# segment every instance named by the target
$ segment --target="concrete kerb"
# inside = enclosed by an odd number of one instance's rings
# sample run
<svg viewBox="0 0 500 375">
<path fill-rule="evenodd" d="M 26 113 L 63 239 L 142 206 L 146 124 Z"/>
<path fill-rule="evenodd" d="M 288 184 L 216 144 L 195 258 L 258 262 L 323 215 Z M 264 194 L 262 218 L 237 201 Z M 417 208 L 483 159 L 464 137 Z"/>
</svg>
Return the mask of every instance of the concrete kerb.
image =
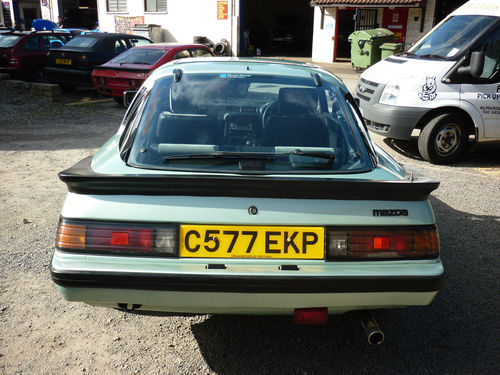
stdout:
<svg viewBox="0 0 500 375">
<path fill-rule="evenodd" d="M 60 90 L 59 85 L 47 83 L 27 82 L 21 80 L 5 79 L 4 81 L 7 86 L 13 88 L 29 90 L 29 93 L 34 96 L 41 96 L 46 98 L 52 102 L 56 102 L 60 101 Z"/>
</svg>

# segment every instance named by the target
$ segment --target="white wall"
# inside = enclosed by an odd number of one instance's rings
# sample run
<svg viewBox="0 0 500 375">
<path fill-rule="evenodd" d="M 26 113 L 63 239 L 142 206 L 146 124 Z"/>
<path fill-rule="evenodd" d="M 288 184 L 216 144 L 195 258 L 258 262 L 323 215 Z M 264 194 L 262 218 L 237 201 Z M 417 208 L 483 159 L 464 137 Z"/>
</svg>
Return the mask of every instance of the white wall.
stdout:
<svg viewBox="0 0 500 375">
<path fill-rule="evenodd" d="M 333 62 L 335 40 L 336 18 L 336 8 L 331 8 L 325 9 L 323 24 L 323 29 L 321 29 L 321 21 L 322 15 L 319 7 L 315 7 L 314 10 L 313 43 L 312 52 L 312 60 L 316 62 Z"/>
<path fill-rule="evenodd" d="M 216 43 L 220 42 L 223 37 L 230 42 L 233 34 L 233 41 L 230 47 L 236 52 L 238 33 L 238 17 L 232 17 L 231 14 L 238 14 L 238 9 L 232 10 L 233 6 L 238 6 L 238 0 L 228 0 L 228 20 L 217 20 L 217 0 L 167 0 L 167 12 L 154 13 L 144 12 L 144 1 L 127 0 L 127 12 L 107 12 L 106 7 L 106 0 L 97 0 L 99 27 L 101 31 L 111 32 L 115 32 L 115 26 L 114 19 L 115 15 L 120 16 L 129 17 L 144 16 L 144 24 L 156 24 L 162 26 L 163 32 L 163 41 L 168 42 L 193 43 L 193 36 L 204 36 Z"/>
<path fill-rule="evenodd" d="M 422 17 L 422 8 L 410 8 L 409 10 L 407 28 L 407 36 L 406 40 L 407 48 L 412 44 L 416 42 L 432 28 L 434 24 L 434 16 L 436 4 L 436 0 L 427 0 L 427 5 L 425 15 L 424 25 L 423 32 L 420 32 L 420 29 Z M 415 21 L 415 17 L 419 18 Z"/>
</svg>

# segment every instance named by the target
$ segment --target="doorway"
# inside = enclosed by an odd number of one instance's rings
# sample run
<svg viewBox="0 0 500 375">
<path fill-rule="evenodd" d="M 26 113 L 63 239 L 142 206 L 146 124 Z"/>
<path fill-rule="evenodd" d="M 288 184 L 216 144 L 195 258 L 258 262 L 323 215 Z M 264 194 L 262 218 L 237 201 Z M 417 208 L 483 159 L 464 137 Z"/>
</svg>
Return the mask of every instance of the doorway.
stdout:
<svg viewBox="0 0 500 375">
<path fill-rule="evenodd" d="M 40 11 L 40 10 L 37 5 L 33 6 L 22 6 L 21 11 L 21 17 L 24 21 L 24 29 L 27 30 L 31 30 L 33 20 L 41 18 Z"/>
<path fill-rule="evenodd" d="M 350 43 L 348 40 L 349 35 L 355 30 L 355 25 L 356 11 L 353 7 L 352 9 L 338 9 L 337 17 L 336 44 L 334 60 L 335 61 L 338 59 L 350 59 L 351 51 Z"/>
<path fill-rule="evenodd" d="M 408 14 L 408 8 L 384 8 L 383 16 L 382 27 L 388 29 L 394 33 L 395 38 L 394 42 L 405 42 L 406 38 L 406 33 Z"/>
<path fill-rule="evenodd" d="M 240 45 L 239 56 L 274 56 L 307 57 L 312 56 L 312 41 L 314 8 L 310 6 L 308 1 L 270 0 L 240 0 Z"/>
</svg>

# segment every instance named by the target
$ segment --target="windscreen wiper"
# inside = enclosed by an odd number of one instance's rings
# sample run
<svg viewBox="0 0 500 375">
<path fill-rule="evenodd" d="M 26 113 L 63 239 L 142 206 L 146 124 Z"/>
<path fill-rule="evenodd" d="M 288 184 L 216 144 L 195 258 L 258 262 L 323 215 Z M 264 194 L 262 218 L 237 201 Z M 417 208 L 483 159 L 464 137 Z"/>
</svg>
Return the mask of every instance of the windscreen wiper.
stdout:
<svg viewBox="0 0 500 375">
<path fill-rule="evenodd" d="M 217 151 L 211 153 L 189 154 L 182 154 L 168 155 L 163 157 L 163 161 L 167 163 L 172 160 L 178 160 L 201 159 L 217 159 L 221 158 L 234 159 L 241 159 L 268 160 L 273 160 L 276 158 L 275 154 L 265 153 L 234 152 L 222 151 Z"/>
<path fill-rule="evenodd" d="M 304 151 L 300 149 L 296 149 L 291 152 L 285 154 L 292 155 L 298 155 L 302 156 L 319 158 L 331 160 L 333 163 L 335 156 L 334 154 L 330 152 L 316 151 Z"/>
<path fill-rule="evenodd" d="M 425 58 L 433 58 L 443 60 L 447 60 L 449 59 L 440 55 L 434 54 L 425 54 L 423 55 L 417 55 L 418 57 Z"/>
</svg>

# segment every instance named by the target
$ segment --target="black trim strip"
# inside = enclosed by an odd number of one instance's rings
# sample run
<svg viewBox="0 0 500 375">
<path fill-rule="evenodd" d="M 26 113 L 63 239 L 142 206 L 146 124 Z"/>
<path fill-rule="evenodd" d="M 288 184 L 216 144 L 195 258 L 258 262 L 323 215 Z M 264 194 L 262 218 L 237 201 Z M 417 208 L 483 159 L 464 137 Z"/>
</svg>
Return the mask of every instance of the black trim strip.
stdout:
<svg viewBox="0 0 500 375">
<path fill-rule="evenodd" d="M 360 78 L 361 82 L 368 84 L 375 87 L 378 87 L 379 84 L 375 82 L 362 78 L 361 79 Z"/>
<path fill-rule="evenodd" d="M 217 275 L 206 274 L 202 275 L 161 275 L 126 273 L 98 272 L 60 272 L 54 271 L 51 266 L 51 278 L 57 285 L 65 287 L 98 288 L 145 290 L 180 291 L 191 292 L 220 292 L 243 293 L 352 293 L 375 292 L 431 292 L 439 290 L 442 284 L 444 275 L 421 277 L 332 277 L 320 276 L 316 277 L 304 276 L 279 276 L 281 277 Z"/>
<path fill-rule="evenodd" d="M 397 59 L 390 57 L 389 57 L 385 59 L 385 61 L 393 63 L 402 64 L 406 63 L 408 60 Z"/>
<path fill-rule="evenodd" d="M 408 179 L 392 181 L 385 181 L 354 179 L 320 178 L 271 177 L 254 175 L 224 176 L 218 176 L 198 174 L 182 175 L 109 175 L 97 173 L 91 169 L 91 157 L 84 159 L 65 171 L 59 173 L 59 178 L 66 183 L 70 192 L 82 194 L 91 194 L 114 195 L 120 194 L 198 196 L 256 197 L 265 198 L 324 199 L 357 200 L 419 201 L 428 199 L 429 194 L 439 186 L 439 182 L 426 178 L 415 178 L 412 182 Z"/>
<path fill-rule="evenodd" d="M 361 94 L 360 91 L 357 91 L 356 93 L 358 97 L 368 102 L 370 101 L 370 97 L 366 96 Z"/>
</svg>

